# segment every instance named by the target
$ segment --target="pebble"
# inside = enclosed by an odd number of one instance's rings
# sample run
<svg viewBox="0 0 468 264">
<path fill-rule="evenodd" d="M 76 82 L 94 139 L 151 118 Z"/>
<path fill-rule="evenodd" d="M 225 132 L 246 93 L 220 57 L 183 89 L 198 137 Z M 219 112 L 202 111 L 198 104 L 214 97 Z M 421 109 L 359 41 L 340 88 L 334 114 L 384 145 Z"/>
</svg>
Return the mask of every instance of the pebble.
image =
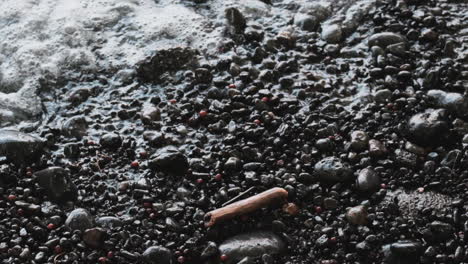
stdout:
<svg viewBox="0 0 468 264">
<path fill-rule="evenodd" d="M 168 146 L 157 150 L 156 153 L 151 156 L 151 160 L 149 162 L 149 166 L 153 169 L 159 171 L 170 173 L 184 173 L 188 168 L 188 162 L 186 156 L 180 152 L 176 148 L 172 146 Z"/>
<path fill-rule="evenodd" d="M 228 256 L 227 264 L 236 263 L 247 257 L 251 258 L 255 258 L 260 257 L 264 254 L 270 254 L 272 255 L 279 254 L 285 250 L 285 244 L 280 237 L 273 233 L 260 231 L 257 232 L 240 234 L 226 240 L 219 245 L 220 254 Z"/>
<path fill-rule="evenodd" d="M 381 180 L 379 175 L 371 168 L 363 168 L 359 173 L 356 181 L 356 185 L 357 189 L 361 192 L 367 193 L 371 193 L 376 191 L 380 188 L 381 184 Z"/>
<path fill-rule="evenodd" d="M 368 45 L 369 47 L 378 46 L 382 48 L 385 48 L 390 45 L 400 43 L 405 43 L 406 46 L 407 41 L 405 37 L 399 34 L 391 32 L 380 32 L 382 33 L 377 33 L 368 38 Z"/>
<path fill-rule="evenodd" d="M 170 250 L 164 247 L 160 246 L 153 246 L 149 247 L 143 252 L 142 257 L 145 262 L 145 263 L 152 264 L 172 264 L 172 254 Z"/>
<path fill-rule="evenodd" d="M 408 241 L 400 241 L 390 244 L 385 245 L 382 250 L 385 257 L 386 263 L 391 264 L 411 264 L 419 262 L 419 258 L 422 254 L 422 246 L 420 242 L 414 241 Z"/>
<path fill-rule="evenodd" d="M 76 186 L 71 179 L 68 171 L 60 167 L 49 167 L 49 168 L 33 173 L 40 187 L 45 189 L 48 196 L 52 200 L 61 202 L 66 201 L 71 201 L 76 200 L 78 193 L 77 187 Z"/>
<path fill-rule="evenodd" d="M 367 222 L 367 209 L 363 206 L 361 205 L 350 208 L 346 213 L 346 218 L 351 224 L 358 225 L 365 225 Z"/>
<path fill-rule="evenodd" d="M 316 163 L 314 169 L 315 173 L 320 180 L 326 182 L 343 182 L 349 180 L 352 176 L 352 172 L 348 165 L 342 162 L 339 158 L 333 157 L 327 157 Z"/>
<path fill-rule="evenodd" d="M 68 216 L 65 222 L 65 225 L 69 227 L 70 229 L 75 230 L 79 230 L 83 231 L 87 229 L 89 229 L 93 227 L 93 220 L 91 216 L 88 211 L 82 208 L 78 208 L 78 209 L 73 210 Z"/>
<path fill-rule="evenodd" d="M 440 145 L 443 141 L 443 139 L 447 137 L 449 132 L 449 127 L 448 123 L 446 119 L 446 111 L 442 109 L 435 110 L 427 110 L 426 112 L 417 114 L 413 116 L 409 119 L 408 126 L 409 135 L 411 140 L 415 143 L 422 146 L 429 146 Z"/>
<path fill-rule="evenodd" d="M 24 162 L 31 162 L 37 160 L 43 152 L 44 150 L 45 141 L 38 137 L 16 131 L 10 130 L 0 130 L 0 156 L 3 156 L 7 158 L 7 160 L 16 164 L 24 164 Z"/>
<path fill-rule="evenodd" d="M 83 241 L 88 245 L 94 248 L 99 248 L 103 246 L 105 240 L 107 235 L 105 230 L 103 228 L 95 227 L 96 228 L 86 229 L 83 234 Z"/>
<path fill-rule="evenodd" d="M 369 140 L 369 136 L 363 131 L 353 131 L 351 134 L 351 140 L 350 144 L 351 148 L 352 149 L 356 151 L 362 151 L 367 149 L 368 148 Z"/>
</svg>

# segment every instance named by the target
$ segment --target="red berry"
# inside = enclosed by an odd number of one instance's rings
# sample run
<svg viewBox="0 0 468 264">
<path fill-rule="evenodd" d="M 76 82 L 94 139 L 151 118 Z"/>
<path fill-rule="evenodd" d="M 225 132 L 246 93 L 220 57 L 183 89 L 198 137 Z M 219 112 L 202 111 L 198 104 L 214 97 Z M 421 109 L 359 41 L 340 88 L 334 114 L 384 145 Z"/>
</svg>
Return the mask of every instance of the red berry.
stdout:
<svg viewBox="0 0 468 264">
<path fill-rule="evenodd" d="M 55 246 L 54 251 L 57 255 L 58 254 L 62 252 L 62 249 L 60 245 L 56 245 L 58 246 Z"/>
<path fill-rule="evenodd" d="M 27 177 L 32 177 L 33 173 L 31 171 L 27 171 L 26 174 Z"/>
<path fill-rule="evenodd" d="M 55 224 L 54 224 L 51 223 L 47 225 L 47 227 L 50 231 L 51 230 L 56 228 Z"/>
<path fill-rule="evenodd" d="M 16 195 L 10 195 L 6 198 L 10 201 L 13 201 L 17 199 Z"/>
<path fill-rule="evenodd" d="M 420 187 L 416 190 L 420 193 L 424 192 L 424 188 L 422 187 Z"/>
<path fill-rule="evenodd" d="M 151 208 L 152 207 L 152 203 L 148 202 L 144 202 L 143 205 L 143 207 L 147 208 Z"/>
<path fill-rule="evenodd" d="M 227 261 L 228 260 L 228 256 L 224 254 L 220 256 L 220 260 L 223 262 Z"/>
<path fill-rule="evenodd" d="M 236 88 L 236 85 L 235 84 L 231 84 L 227 87 L 232 88 L 234 88 L 232 89 Z"/>
<path fill-rule="evenodd" d="M 89 146 L 90 145 L 94 145 L 95 143 L 95 142 L 91 140 L 87 142 Z"/>
<path fill-rule="evenodd" d="M 214 178 L 215 178 L 216 181 L 221 181 L 222 179 L 222 174 L 218 174 L 220 173 L 216 174 Z"/>
<path fill-rule="evenodd" d="M 204 182 L 203 179 L 199 178 L 198 180 L 197 178 L 197 183 L 200 184 L 202 184 Z"/>
<path fill-rule="evenodd" d="M 107 262 L 107 258 L 105 257 L 100 257 L 98 260 L 99 263 L 106 263 Z"/>
<path fill-rule="evenodd" d="M 269 100 L 269 98 L 267 97 L 263 97 L 261 100 L 264 102 L 268 102 Z"/>
<path fill-rule="evenodd" d="M 111 251 L 110 250 L 107 254 L 107 258 L 113 258 L 114 257 L 114 253 Z"/>
<path fill-rule="evenodd" d="M 255 119 L 254 122 L 255 124 L 260 125 L 261 123 L 262 122 L 258 119 Z"/>
<path fill-rule="evenodd" d="M 20 216 L 24 216 L 25 214 L 25 213 L 24 209 L 20 208 L 17 210 L 17 214 Z"/>
<path fill-rule="evenodd" d="M 331 140 L 335 140 L 335 136 L 329 136 L 328 138 Z"/>
<path fill-rule="evenodd" d="M 207 116 L 208 114 L 208 112 L 204 110 L 202 110 L 199 112 L 199 116 L 202 118 Z"/>
<path fill-rule="evenodd" d="M 131 162 L 131 167 L 136 168 L 140 167 L 139 166 L 139 162 L 138 161 L 135 161 Z"/>
<path fill-rule="evenodd" d="M 337 238 L 335 237 L 331 237 L 330 240 L 330 242 L 335 243 L 337 242 Z"/>
<path fill-rule="evenodd" d="M 174 104 L 178 101 L 175 99 L 170 99 L 169 102 L 173 104 Z"/>
<path fill-rule="evenodd" d="M 150 213 L 149 217 L 152 219 L 154 219 L 158 216 L 157 215 L 155 212 L 151 212 L 153 213 Z"/>
<path fill-rule="evenodd" d="M 316 206 L 315 208 L 315 212 L 319 214 L 324 210 L 319 206 Z"/>
<path fill-rule="evenodd" d="M 382 189 L 386 189 L 387 187 L 388 186 L 384 183 L 382 183 L 381 186 Z"/>
<path fill-rule="evenodd" d="M 140 154 L 141 159 L 142 158 L 146 158 L 148 154 L 146 151 L 141 151 Z"/>
<path fill-rule="evenodd" d="M 185 261 L 185 257 L 183 256 L 179 256 L 177 260 L 179 263 L 184 263 Z"/>
</svg>

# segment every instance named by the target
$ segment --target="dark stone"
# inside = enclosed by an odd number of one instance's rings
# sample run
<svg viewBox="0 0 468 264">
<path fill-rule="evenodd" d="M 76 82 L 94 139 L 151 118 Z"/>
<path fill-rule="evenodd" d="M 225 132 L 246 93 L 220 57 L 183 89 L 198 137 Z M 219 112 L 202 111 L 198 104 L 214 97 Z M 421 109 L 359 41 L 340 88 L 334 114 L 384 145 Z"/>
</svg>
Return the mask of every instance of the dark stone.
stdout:
<svg viewBox="0 0 468 264">
<path fill-rule="evenodd" d="M 112 216 L 103 216 L 105 217 L 100 217 L 96 220 L 96 224 L 101 227 L 107 228 L 112 230 L 113 229 L 121 227 L 123 224 L 123 222 L 120 218 Z"/>
<path fill-rule="evenodd" d="M 122 143 L 122 139 L 121 139 L 120 135 L 119 135 L 115 133 L 106 133 L 108 134 L 104 134 L 100 139 L 100 143 L 104 148 L 115 149 L 120 147 Z"/>
<path fill-rule="evenodd" d="M 88 125 L 86 120 L 85 117 L 81 116 L 75 116 L 70 118 L 64 122 L 61 128 L 63 134 L 68 137 L 74 137 L 78 139 L 81 139 L 87 132 Z"/>
<path fill-rule="evenodd" d="M 239 34 L 243 33 L 246 27 L 246 20 L 242 13 L 236 8 L 232 7 L 225 9 L 225 15 L 228 22 L 228 23 L 232 29 L 232 33 Z"/>
<path fill-rule="evenodd" d="M 285 243 L 276 235 L 274 233 L 259 231 L 256 232 L 240 234 L 224 241 L 219 247 L 220 254 L 226 255 L 228 260 L 224 263 L 229 264 L 236 263 L 247 257 L 254 258 L 261 257 L 262 255 L 267 253 L 272 255 L 274 254 L 278 254 L 284 251 L 285 247 Z"/>
<path fill-rule="evenodd" d="M 360 171 L 357 178 L 356 182 L 356 186 L 359 191 L 366 193 L 374 192 L 378 190 L 380 188 L 381 180 L 379 175 L 371 168 L 365 168 Z"/>
<path fill-rule="evenodd" d="M 399 241 L 394 243 L 383 246 L 383 251 L 385 258 L 385 263 L 390 264 L 410 264 L 419 263 L 419 259 L 422 254 L 422 246 L 420 242 L 412 241 Z"/>
<path fill-rule="evenodd" d="M 201 257 L 204 258 L 209 258 L 214 256 L 218 254 L 218 248 L 216 243 L 210 241 L 203 251 L 202 250 Z"/>
<path fill-rule="evenodd" d="M 187 171 L 188 167 L 188 162 L 186 157 L 174 147 L 170 146 L 169 147 L 165 147 L 158 150 L 156 152 L 151 158 L 149 165 L 152 169 L 159 171 L 170 173 L 183 173 Z"/>
<path fill-rule="evenodd" d="M 88 245 L 94 248 L 98 248 L 102 247 L 107 236 L 106 232 L 103 228 L 95 227 L 97 228 L 93 228 L 85 230 L 83 234 L 83 241 Z"/>
<path fill-rule="evenodd" d="M 445 241 L 453 237 L 453 233 L 454 229 L 450 224 L 439 221 L 434 221 L 429 224 L 430 231 L 431 230 L 432 231 L 435 237 L 438 241 Z"/>
<path fill-rule="evenodd" d="M 152 246 L 148 248 L 143 252 L 142 257 L 145 262 L 145 263 L 154 264 L 171 264 L 172 262 L 172 254 L 170 250 L 164 247 L 158 246 Z"/>
<path fill-rule="evenodd" d="M 423 113 L 417 114 L 410 118 L 408 126 L 409 134 L 411 140 L 417 144 L 423 146 L 436 146 L 441 144 L 448 136 L 449 130 L 449 126 L 446 117 L 446 112 L 442 109 L 434 110 L 430 109 Z"/>
<path fill-rule="evenodd" d="M 137 65 L 137 75 L 141 80 L 146 81 L 154 81 L 159 82 L 162 74 L 168 72 L 173 72 L 181 69 L 187 66 L 192 64 L 196 64 L 196 56 L 199 52 L 195 50 L 187 47 L 174 47 L 176 48 L 161 49 L 157 50 L 150 56 Z"/>
<path fill-rule="evenodd" d="M 343 182 L 349 180 L 352 176 L 352 171 L 348 165 L 342 162 L 339 158 L 333 157 L 328 157 L 323 159 L 315 164 L 315 172 L 319 179 L 320 180 L 328 182 Z"/>
<path fill-rule="evenodd" d="M 78 191 L 76 186 L 71 179 L 68 171 L 60 167 L 52 167 L 33 173 L 40 187 L 45 189 L 47 194 L 50 199 L 57 201 L 75 201 L 78 195 Z"/>
<path fill-rule="evenodd" d="M 25 162 L 32 162 L 38 159 L 41 155 L 44 150 L 45 141 L 41 139 L 31 135 L 16 131 L 10 130 L 0 130 L 0 156 L 5 156 L 8 161 L 16 164 L 21 165 Z"/>
</svg>

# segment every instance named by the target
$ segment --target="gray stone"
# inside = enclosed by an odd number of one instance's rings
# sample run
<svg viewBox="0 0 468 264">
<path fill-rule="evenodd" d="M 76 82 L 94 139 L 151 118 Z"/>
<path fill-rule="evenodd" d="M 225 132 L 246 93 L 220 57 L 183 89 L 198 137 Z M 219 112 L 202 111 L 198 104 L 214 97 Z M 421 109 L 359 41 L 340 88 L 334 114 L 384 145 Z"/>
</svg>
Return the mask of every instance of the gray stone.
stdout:
<svg viewBox="0 0 468 264">
<path fill-rule="evenodd" d="M 113 229 L 121 227 L 123 224 L 123 222 L 120 218 L 112 216 L 102 216 L 104 217 L 99 217 L 96 221 L 96 223 L 98 226 L 110 229 Z"/>
<path fill-rule="evenodd" d="M 339 158 L 333 157 L 328 157 L 323 159 L 315 164 L 315 172 L 319 180 L 329 182 L 343 182 L 349 180 L 352 176 L 352 171 L 348 165 L 342 162 Z"/>
<path fill-rule="evenodd" d="M 87 132 L 88 125 L 86 120 L 85 117 L 81 116 L 74 116 L 65 121 L 62 125 L 61 129 L 63 134 L 68 137 L 74 137 L 78 139 L 81 139 Z"/>
<path fill-rule="evenodd" d="M 33 173 L 40 187 L 45 189 L 47 194 L 50 199 L 57 201 L 70 201 L 76 200 L 78 193 L 77 187 L 72 181 L 68 171 L 60 167 L 49 167 L 49 168 Z"/>
<path fill-rule="evenodd" d="M 75 230 L 79 230 L 83 231 L 87 229 L 89 229 L 93 227 L 93 220 L 91 216 L 88 211 L 82 208 L 78 208 L 78 209 L 73 210 L 68 216 L 65 222 L 65 225 L 69 227 L 70 229 Z"/>
<path fill-rule="evenodd" d="M 363 225 L 367 223 L 367 211 L 365 207 L 361 205 L 350 208 L 346 213 L 346 219 L 351 223 L 355 225 Z"/>
<path fill-rule="evenodd" d="M 365 168 L 360 171 L 357 178 L 356 182 L 356 186 L 359 191 L 367 193 L 373 192 L 377 191 L 380 187 L 381 181 L 380 176 L 371 168 Z"/>
<path fill-rule="evenodd" d="M 462 117 L 466 117 L 468 114 L 468 101 L 462 94 L 453 92 L 447 92 L 440 90 L 428 90 L 427 94 L 431 101 L 438 107 L 446 108 L 448 110 Z"/>
<path fill-rule="evenodd" d="M 100 139 L 100 143 L 102 147 L 111 149 L 115 149 L 120 147 L 122 143 L 122 139 L 121 139 L 120 135 L 119 135 L 115 133 L 105 133 Z"/>
<path fill-rule="evenodd" d="M 407 43 L 407 41 L 405 37 L 399 34 L 390 32 L 384 32 L 380 33 L 377 33 L 371 36 L 368 40 L 368 47 L 377 46 L 384 48 L 385 48 L 390 45 L 400 43 Z"/>
<path fill-rule="evenodd" d="M 258 232 L 240 234 L 228 239 L 222 243 L 219 247 L 220 254 L 226 255 L 228 260 L 224 263 L 229 264 L 236 263 L 247 257 L 250 258 L 254 258 L 261 257 L 262 255 L 267 253 L 272 255 L 282 253 L 285 249 L 285 243 L 275 234 L 270 232 L 256 231 Z"/>
<path fill-rule="evenodd" d="M 343 34 L 341 26 L 337 24 L 329 24 L 331 25 L 327 25 L 323 26 L 321 35 L 322 39 L 328 42 L 329 43 L 336 43 L 340 42 L 343 37 Z"/>
</svg>

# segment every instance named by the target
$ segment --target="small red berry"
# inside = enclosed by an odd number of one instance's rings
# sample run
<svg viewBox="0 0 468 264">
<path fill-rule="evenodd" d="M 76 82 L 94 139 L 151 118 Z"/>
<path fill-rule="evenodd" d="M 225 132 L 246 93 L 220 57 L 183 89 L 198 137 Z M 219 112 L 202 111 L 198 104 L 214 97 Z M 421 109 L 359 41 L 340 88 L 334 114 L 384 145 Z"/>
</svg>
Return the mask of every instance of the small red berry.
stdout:
<svg viewBox="0 0 468 264">
<path fill-rule="evenodd" d="M 214 178 L 215 178 L 216 181 L 221 181 L 222 179 L 222 174 L 218 174 L 220 173 L 216 174 Z"/>
<path fill-rule="evenodd" d="M 143 207 L 147 208 L 151 208 L 152 207 L 152 203 L 148 202 L 144 202 L 143 205 Z"/>
<path fill-rule="evenodd" d="M 145 151 L 141 151 L 140 153 L 140 157 L 142 158 L 146 158 L 148 155 L 149 154 Z"/>
<path fill-rule="evenodd" d="M 424 192 L 424 188 L 422 187 L 420 187 L 416 190 L 420 193 Z"/>
<path fill-rule="evenodd" d="M 155 212 L 151 212 L 153 213 L 150 213 L 149 217 L 152 219 L 154 219 L 158 216 L 157 215 Z"/>
<path fill-rule="evenodd" d="M 91 140 L 87 142 L 89 146 L 90 145 L 95 145 L 95 142 Z"/>
<path fill-rule="evenodd" d="M 223 262 L 227 261 L 228 260 L 228 256 L 224 254 L 220 256 L 220 260 Z"/>
<path fill-rule="evenodd" d="M 105 257 L 100 257 L 98 260 L 99 263 L 106 263 L 107 262 L 107 258 Z"/>
<path fill-rule="evenodd" d="M 107 258 L 113 258 L 114 257 L 114 253 L 111 251 L 110 250 L 107 254 Z"/>
<path fill-rule="evenodd" d="M 382 189 L 386 189 L 387 187 L 388 186 L 384 183 L 382 183 L 381 186 Z"/>
<path fill-rule="evenodd" d="M 335 140 L 335 136 L 329 136 L 328 138 L 331 140 Z"/>
<path fill-rule="evenodd" d="M 131 167 L 134 168 L 138 168 L 139 166 L 139 162 L 138 161 L 135 161 L 131 162 Z"/>
<path fill-rule="evenodd" d="M 185 261 L 185 257 L 183 256 L 179 256 L 177 260 L 179 263 L 184 263 Z"/>
<path fill-rule="evenodd" d="M 198 180 L 197 178 L 197 183 L 200 184 L 201 184 L 205 181 L 203 179 L 199 178 Z"/>
<path fill-rule="evenodd" d="M 261 123 L 262 122 L 258 119 L 255 119 L 254 122 L 255 124 L 260 125 Z"/>
<path fill-rule="evenodd" d="M 330 242 L 335 243 L 337 242 L 337 238 L 335 237 L 331 237 L 330 240 Z"/>
<path fill-rule="evenodd" d="M 10 195 L 6 198 L 10 201 L 13 201 L 17 199 L 16 195 Z"/>
<path fill-rule="evenodd" d="M 229 84 L 228 88 L 229 87 L 230 88 L 234 88 L 232 89 L 236 88 L 236 85 L 235 84 Z"/>
<path fill-rule="evenodd" d="M 32 177 L 33 173 L 31 171 L 27 171 L 26 174 L 27 177 Z"/>
<path fill-rule="evenodd" d="M 47 225 L 47 228 L 50 230 L 52 230 L 56 228 L 55 224 L 51 223 Z"/>
<path fill-rule="evenodd" d="M 269 100 L 269 98 L 267 97 L 263 97 L 261 100 L 264 102 L 268 102 Z"/>
<path fill-rule="evenodd" d="M 60 245 L 56 245 L 58 246 L 55 246 L 54 251 L 57 255 L 58 254 L 62 252 L 62 249 Z"/>
<path fill-rule="evenodd" d="M 199 112 L 199 116 L 202 118 L 206 117 L 208 114 L 208 112 L 204 110 L 202 110 Z"/>
<path fill-rule="evenodd" d="M 318 206 L 314 206 L 316 207 L 314 208 L 316 213 L 320 214 L 323 210 L 322 207 Z"/>
<path fill-rule="evenodd" d="M 178 101 L 175 99 L 171 99 L 168 101 L 172 104 L 174 104 Z"/>
</svg>

